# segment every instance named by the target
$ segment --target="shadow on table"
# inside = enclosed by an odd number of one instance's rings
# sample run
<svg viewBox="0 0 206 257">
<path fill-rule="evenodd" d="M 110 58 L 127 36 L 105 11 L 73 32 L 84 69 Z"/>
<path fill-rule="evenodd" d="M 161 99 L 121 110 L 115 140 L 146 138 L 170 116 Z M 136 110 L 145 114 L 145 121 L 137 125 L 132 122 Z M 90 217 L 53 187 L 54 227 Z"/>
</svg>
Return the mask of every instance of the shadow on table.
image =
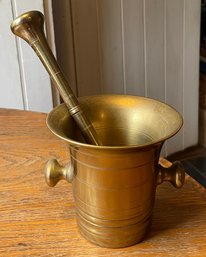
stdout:
<svg viewBox="0 0 206 257">
<path fill-rule="evenodd" d="M 198 190 L 195 190 L 195 187 L 191 185 L 191 182 L 186 181 L 186 182 L 182 189 L 178 189 L 172 188 L 172 186 L 168 184 L 158 186 L 156 197 L 153 217 L 151 231 L 148 236 L 147 239 L 155 236 L 164 232 L 171 230 L 176 230 L 180 229 L 181 230 L 185 228 L 193 228 L 197 223 L 197 222 L 201 221 L 206 214 L 206 199 L 203 198 Z"/>
</svg>

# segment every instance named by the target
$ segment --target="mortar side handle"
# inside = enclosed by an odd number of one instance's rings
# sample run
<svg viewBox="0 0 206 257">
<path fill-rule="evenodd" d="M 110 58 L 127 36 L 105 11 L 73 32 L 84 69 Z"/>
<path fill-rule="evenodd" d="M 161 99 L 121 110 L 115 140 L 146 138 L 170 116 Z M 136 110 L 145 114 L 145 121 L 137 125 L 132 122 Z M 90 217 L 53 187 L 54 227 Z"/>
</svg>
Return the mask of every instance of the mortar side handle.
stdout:
<svg viewBox="0 0 206 257">
<path fill-rule="evenodd" d="M 172 163 L 162 157 L 160 157 L 159 161 L 158 170 L 157 183 L 158 185 L 165 181 L 167 181 L 173 184 L 173 186 L 177 188 L 181 188 L 183 186 L 185 178 L 185 170 L 181 162 L 177 161 L 176 161 Z"/>
<path fill-rule="evenodd" d="M 74 175 L 74 170 L 72 165 L 70 161 L 66 166 L 61 166 L 57 160 L 56 159 L 52 159 L 47 162 L 44 172 L 46 182 L 50 187 L 54 187 L 59 181 L 63 179 L 69 182 L 72 182 Z"/>
</svg>

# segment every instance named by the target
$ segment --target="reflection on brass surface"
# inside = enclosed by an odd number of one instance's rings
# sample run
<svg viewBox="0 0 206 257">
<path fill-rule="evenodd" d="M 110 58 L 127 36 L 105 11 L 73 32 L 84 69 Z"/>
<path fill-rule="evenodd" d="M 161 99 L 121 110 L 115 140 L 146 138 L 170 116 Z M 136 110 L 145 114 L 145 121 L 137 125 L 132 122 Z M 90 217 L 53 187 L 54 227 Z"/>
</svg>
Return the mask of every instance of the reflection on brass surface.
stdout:
<svg viewBox="0 0 206 257">
<path fill-rule="evenodd" d="M 82 235 L 90 241 L 101 246 L 113 248 L 130 246 L 141 241 L 149 231 L 155 196 L 156 185 L 166 180 L 172 182 L 177 188 L 183 184 L 184 172 L 177 165 L 173 165 L 164 159 L 159 159 L 160 150 L 165 140 L 176 134 L 182 125 L 182 118 L 173 108 L 160 102 L 147 98 L 135 96 L 109 95 L 84 97 L 79 99 L 83 109 L 88 115 L 104 146 L 98 146 L 86 144 L 81 134 L 64 104 L 57 107 L 48 115 L 47 124 L 50 130 L 68 144 L 70 155 L 70 169 L 63 169 L 55 160 L 50 161 L 46 168 L 46 181 L 52 187 L 62 178 L 72 182 L 73 193 L 75 202 L 78 227 Z"/>
<path fill-rule="evenodd" d="M 73 176 L 73 169 L 71 163 L 70 163 L 64 167 L 60 165 L 56 159 L 52 159 L 48 161 L 46 166 L 45 169 L 45 178 L 48 185 L 52 187 L 56 185 L 58 182 L 59 181 L 63 179 L 67 180 L 68 182 L 72 182 Z"/>
<path fill-rule="evenodd" d="M 31 11 L 21 15 L 14 20 L 11 25 L 11 29 L 13 33 L 23 39 L 31 46 L 38 56 L 48 72 L 51 78 L 54 82 L 68 109 L 70 113 L 76 122 L 81 131 L 84 136 L 85 140 L 89 143 L 97 145 L 101 145 L 101 143 L 92 124 L 87 118 L 82 110 L 80 105 L 73 92 L 68 82 L 62 72 L 50 48 L 49 47 L 45 37 L 43 25 L 44 25 L 44 17 L 42 13 L 38 11 Z"/>
</svg>

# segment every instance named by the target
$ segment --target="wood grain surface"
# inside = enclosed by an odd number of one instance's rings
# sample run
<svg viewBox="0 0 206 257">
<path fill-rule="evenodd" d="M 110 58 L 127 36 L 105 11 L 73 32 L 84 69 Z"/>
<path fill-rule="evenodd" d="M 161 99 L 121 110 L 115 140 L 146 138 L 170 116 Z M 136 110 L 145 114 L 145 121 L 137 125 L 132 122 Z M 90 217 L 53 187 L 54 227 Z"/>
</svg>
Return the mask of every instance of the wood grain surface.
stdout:
<svg viewBox="0 0 206 257">
<path fill-rule="evenodd" d="M 63 181 L 54 188 L 49 188 L 44 181 L 43 170 L 46 162 L 51 158 L 56 158 L 63 164 L 67 163 L 68 153 L 65 144 L 50 133 L 45 124 L 46 114 L 0 109 L 0 173 L 1 177 L 0 188 L 0 257 L 12 257 L 39 256 L 43 257 L 52 256 L 58 257 L 69 256 L 89 257 L 102 256 L 120 257 L 133 256 L 158 256 L 162 257 L 169 256 L 206 256 L 206 192 L 188 176 L 184 188 L 177 190 L 167 183 L 158 186 L 152 228 L 151 232 L 143 242 L 131 247 L 119 249 L 107 249 L 96 246 L 86 241 L 79 233 L 76 225 L 74 204 L 71 189 L 71 185 Z"/>
</svg>

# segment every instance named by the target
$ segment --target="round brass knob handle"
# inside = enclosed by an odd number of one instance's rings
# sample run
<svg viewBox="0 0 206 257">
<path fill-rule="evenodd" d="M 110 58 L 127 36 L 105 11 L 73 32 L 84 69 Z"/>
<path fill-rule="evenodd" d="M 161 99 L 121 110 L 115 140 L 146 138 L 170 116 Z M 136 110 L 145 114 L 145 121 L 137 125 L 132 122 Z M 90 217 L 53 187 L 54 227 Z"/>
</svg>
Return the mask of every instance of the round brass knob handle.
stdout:
<svg viewBox="0 0 206 257">
<path fill-rule="evenodd" d="M 74 175 L 73 170 L 71 163 L 65 166 L 61 166 L 57 160 L 56 159 L 52 159 L 47 162 L 44 172 L 46 182 L 50 187 L 54 187 L 59 181 L 63 179 L 69 182 L 72 182 L 73 176 Z"/>
<path fill-rule="evenodd" d="M 159 170 L 157 178 L 157 184 L 161 184 L 162 182 L 167 181 L 173 184 L 173 186 L 177 188 L 181 188 L 183 186 L 185 178 L 185 171 L 183 165 L 181 164 L 182 163 L 177 161 L 173 163 L 172 163 L 165 159 L 161 157 L 160 156 L 159 163 Z"/>
</svg>

